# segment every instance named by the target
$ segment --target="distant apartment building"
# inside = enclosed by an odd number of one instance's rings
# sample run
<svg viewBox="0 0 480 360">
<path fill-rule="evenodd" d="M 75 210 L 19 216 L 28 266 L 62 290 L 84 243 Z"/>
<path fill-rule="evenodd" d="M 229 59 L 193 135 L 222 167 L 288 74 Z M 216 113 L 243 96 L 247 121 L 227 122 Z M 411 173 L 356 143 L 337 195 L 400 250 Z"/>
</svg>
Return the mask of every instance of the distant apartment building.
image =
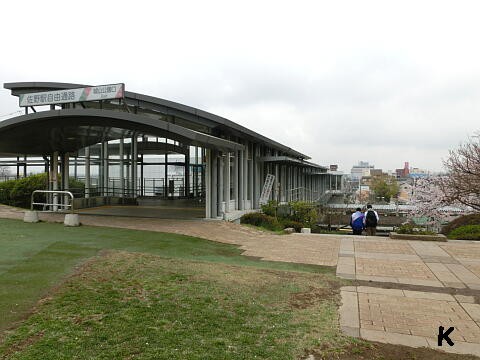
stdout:
<svg viewBox="0 0 480 360">
<path fill-rule="evenodd" d="M 409 178 L 404 180 L 399 181 L 399 188 L 398 199 L 399 203 L 404 204 L 408 204 L 411 198 L 413 191 L 413 179 Z"/>
<path fill-rule="evenodd" d="M 409 166 L 409 162 L 405 162 L 404 164 L 404 168 L 402 169 L 396 169 L 396 177 L 399 178 L 406 178 L 408 177 L 410 173 Z"/>
<path fill-rule="evenodd" d="M 371 177 L 380 176 L 384 175 L 384 173 L 382 169 L 371 169 L 370 171 L 370 175 Z"/>
<path fill-rule="evenodd" d="M 354 165 L 351 170 L 351 176 L 352 180 L 358 180 L 363 177 L 372 175 L 371 174 L 371 170 L 374 169 L 374 165 L 370 165 L 369 162 L 361 161 L 359 161 L 358 165 Z"/>
</svg>

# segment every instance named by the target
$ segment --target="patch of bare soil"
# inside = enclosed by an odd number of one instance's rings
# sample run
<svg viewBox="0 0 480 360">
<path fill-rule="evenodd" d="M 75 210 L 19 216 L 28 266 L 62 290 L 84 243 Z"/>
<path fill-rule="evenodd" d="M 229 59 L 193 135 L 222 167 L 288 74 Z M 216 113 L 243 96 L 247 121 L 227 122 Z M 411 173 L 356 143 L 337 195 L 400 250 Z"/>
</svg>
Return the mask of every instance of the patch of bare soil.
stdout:
<svg viewBox="0 0 480 360">
<path fill-rule="evenodd" d="M 292 295 L 289 301 L 289 305 L 293 308 L 298 309 L 305 309 L 314 306 L 319 303 L 327 299 L 331 299 L 335 297 L 338 293 L 338 287 L 330 287 L 321 288 L 310 286 L 309 287 L 308 291 L 296 293 Z"/>
<path fill-rule="evenodd" d="M 379 343 L 375 342 L 371 342 L 364 344 L 366 343 L 353 344 L 348 347 L 346 352 L 340 355 L 336 354 L 330 354 L 327 356 L 313 353 L 304 359 L 307 360 L 478 360 L 478 357 L 471 355 L 464 355 L 447 353 L 426 348 L 413 348 L 405 346 Z"/>
<path fill-rule="evenodd" d="M 32 345 L 38 341 L 44 336 L 44 332 L 40 332 L 40 333 L 30 336 L 23 341 L 21 343 L 12 345 L 3 355 L 0 359 L 6 359 L 11 355 L 17 352 L 19 352 L 23 350 Z"/>
</svg>

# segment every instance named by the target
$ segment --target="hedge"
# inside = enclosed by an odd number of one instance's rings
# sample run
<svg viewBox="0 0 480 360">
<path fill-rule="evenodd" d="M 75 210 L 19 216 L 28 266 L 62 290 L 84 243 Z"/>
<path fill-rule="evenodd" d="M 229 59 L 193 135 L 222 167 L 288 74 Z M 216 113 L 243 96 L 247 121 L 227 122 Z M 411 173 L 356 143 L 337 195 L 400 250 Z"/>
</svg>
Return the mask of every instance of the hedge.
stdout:
<svg viewBox="0 0 480 360">
<path fill-rule="evenodd" d="M 448 236 L 452 231 L 459 227 L 469 225 L 480 225 L 480 213 L 476 213 L 474 214 L 473 214 L 461 216 L 452 221 L 442 228 L 442 229 L 441 233 Z"/>
<path fill-rule="evenodd" d="M 31 200 L 31 195 L 34 190 L 44 190 L 48 188 L 48 177 L 46 173 L 41 173 L 28 176 L 24 178 L 2 182 L 0 182 L 0 203 L 29 209 Z M 68 180 L 70 189 L 77 189 L 75 190 L 83 195 L 84 189 L 84 183 L 72 178 Z M 39 193 L 37 198 L 37 194 L 35 200 L 39 202 L 45 201 L 45 196 Z M 59 182 L 61 181 L 59 177 Z"/>
<path fill-rule="evenodd" d="M 256 226 L 265 228 L 269 230 L 276 231 L 284 229 L 277 219 L 271 216 L 262 213 L 258 213 L 250 213 L 243 215 L 240 219 L 241 224 L 248 224 Z"/>
<path fill-rule="evenodd" d="M 480 225 L 464 225 L 466 226 L 461 226 L 455 229 L 448 234 L 448 238 L 452 239 L 471 240 L 480 240 Z"/>
</svg>

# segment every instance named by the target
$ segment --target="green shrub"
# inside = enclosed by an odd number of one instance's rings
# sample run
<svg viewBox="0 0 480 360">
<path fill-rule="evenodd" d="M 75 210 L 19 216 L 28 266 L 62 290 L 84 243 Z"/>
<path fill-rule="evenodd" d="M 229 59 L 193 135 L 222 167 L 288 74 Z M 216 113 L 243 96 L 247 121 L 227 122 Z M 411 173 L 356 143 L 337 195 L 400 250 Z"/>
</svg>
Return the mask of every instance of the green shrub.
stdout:
<svg viewBox="0 0 480 360">
<path fill-rule="evenodd" d="M 256 226 L 265 228 L 269 230 L 276 231 L 283 230 L 282 226 L 277 219 L 271 216 L 261 213 L 250 213 L 243 215 L 240 219 L 241 224 L 248 224 Z"/>
<path fill-rule="evenodd" d="M 30 207 L 32 192 L 36 190 L 44 190 L 48 188 L 48 177 L 46 173 L 41 173 L 28 176 L 27 177 L 0 183 L 0 202 L 8 205 L 26 208 Z M 69 188 L 75 189 L 75 195 L 79 197 L 83 196 L 84 190 L 84 183 L 80 181 L 70 178 L 69 181 Z M 45 194 L 39 194 L 35 196 L 35 202 L 45 202 Z M 61 180 L 59 176 L 58 181 L 60 184 Z"/>
<path fill-rule="evenodd" d="M 11 191 L 13 188 L 15 184 L 16 180 L 7 180 L 9 181 L 0 182 L 0 203 L 8 205 L 12 205 L 10 195 Z"/>
<path fill-rule="evenodd" d="M 474 214 L 473 214 L 461 216 L 452 221 L 442 228 L 442 234 L 447 235 L 451 233 L 454 230 L 459 227 L 469 225 L 480 225 L 480 213 L 476 213 Z"/>
<path fill-rule="evenodd" d="M 302 227 L 304 227 L 302 223 L 293 220 L 285 219 L 280 221 L 281 224 L 284 229 L 287 228 L 294 228 L 296 232 L 300 232 Z"/>
<path fill-rule="evenodd" d="M 48 188 L 48 179 L 45 173 L 40 174 L 32 175 L 16 180 L 14 185 L 10 193 L 10 198 L 13 206 L 16 206 L 26 208 L 30 207 L 31 197 L 33 190 L 44 190 Z M 44 201 L 46 197 L 42 194 L 36 195 L 35 201 Z"/>
<path fill-rule="evenodd" d="M 410 223 L 406 223 L 408 224 L 403 224 L 399 227 L 396 230 L 397 233 L 401 234 L 405 234 L 424 235 L 435 235 L 436 233 L 429 231 L 419 229 L 412 224 Z"/>
<path fill-rule="evenodd" d="M 464 225 L 466 226 L 461 226 L 455 229 L 448 234 L 448 238 L 452 239 L 473 240 L 480 240 L 480 225 Z"/>
<path fill-rule="evenodd" d="M 278 202 L 274 200 L 270 200 L 267 204 L 261 206 L 262 212 L 266 215 L 275 217 L 278 214 L 276 214 L 278 206 Z"/>
<path fill-rule="evenodd" d="M 315 205 L 303 202 L 292 202 L 288 205 L 290 205 L 292 212 L 289 218 L 294 221 L 301 223 L 306 227 L 311 227 L 317 224 L 318 218 L 318 214 Z"/>
</svg>

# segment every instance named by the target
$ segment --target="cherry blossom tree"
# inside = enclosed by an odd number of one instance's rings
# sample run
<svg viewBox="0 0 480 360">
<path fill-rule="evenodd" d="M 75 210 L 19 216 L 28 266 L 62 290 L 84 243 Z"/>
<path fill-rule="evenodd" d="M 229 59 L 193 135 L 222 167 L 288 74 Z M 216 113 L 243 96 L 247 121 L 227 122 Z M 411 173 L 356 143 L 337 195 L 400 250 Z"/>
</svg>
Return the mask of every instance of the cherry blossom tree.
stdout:
<svg viewBox="0 0 480 360">
<path fill-rule="evenodd" d="M 467 210 L 467 208 L 462 204 L 451 200 L 444 192 L 444 186 L 445 176 L 431 176 L 433 177 L 415 179 L 412 196 L 410 202 L 413 207 L 409 215 L 410 219 L 417 218 L 426 218 L 425 226 L 435 231 L 440 231 L 442 224 L 451 218 L 450 212 L 448 210 L 448 206 L 453 206 Z"/>
<path fill-rule="evenodd" d="M 477 211 L 480 211 L 480 132 L 477 132 L 470 140 L 463 144 L 457 149 L 449 151 L 449 156 L 444 162 L 444 166 L 447 171 L 447 175 L 443 178 L 440 184 L 444 197 L 447 202 L 456 202 L 470 207 Z"/>
</svg>

